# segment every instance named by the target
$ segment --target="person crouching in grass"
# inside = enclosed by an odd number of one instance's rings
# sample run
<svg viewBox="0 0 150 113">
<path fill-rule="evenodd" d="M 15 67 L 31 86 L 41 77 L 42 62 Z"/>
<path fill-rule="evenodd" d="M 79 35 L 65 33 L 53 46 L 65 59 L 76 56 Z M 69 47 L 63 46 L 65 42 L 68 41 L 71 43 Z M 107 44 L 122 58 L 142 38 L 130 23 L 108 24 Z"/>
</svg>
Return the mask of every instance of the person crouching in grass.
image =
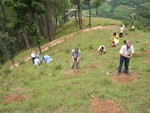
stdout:
<svg viewBox="0 0 150 113">
<path fill-rule="evenodd" d="M 76 69 L 79 69 L 79 65 L 80 55 L 81 51 L 77 48 L 74 48 L 71 52 L 71 61 L 72 59 L 71 64 L 71 69 L 73 69 L 76 64 Z"/>
<path fill-rule="evenodd" d="M 98 51 L 98 55 L 102 55 L 105 54 L 106 50 L 104 45 L 100 45 L 102 46 L 99 46 Z"/>
</svg>

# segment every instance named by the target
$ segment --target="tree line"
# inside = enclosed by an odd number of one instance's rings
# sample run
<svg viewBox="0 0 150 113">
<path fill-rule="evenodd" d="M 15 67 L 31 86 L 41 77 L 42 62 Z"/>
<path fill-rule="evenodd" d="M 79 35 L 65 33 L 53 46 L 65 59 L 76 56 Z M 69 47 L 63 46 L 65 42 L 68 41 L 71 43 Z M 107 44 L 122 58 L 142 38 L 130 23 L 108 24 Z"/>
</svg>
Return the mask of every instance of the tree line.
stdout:
<svg viewBox="0 0 150 113">
<path fill-rule="evenodd" d="M 70 12 L 72 7 L 74 7 L 73 13 L 77 24 L 79 25 L 79 29 L 83 28 L 82 14 L 82 10 L 88 10 L 89 26 L 91 28 L 91 17 L 93 16 L 100 17 L 104 17 L 118 19 L 125 22 L 126 25 L 134 25 L 141 29 L 150 29 L 150 4 L 149 0 L 0 0 L 0 64 L 3 64 L 5 61 L 10 60 L 13 62 L 14 57 L 19 51 L 33 47 L 38 47 L 41 53 L 40 45 L 44 43 L 54 40 L 54 36 L 58 28 L 62 27 L 68 20 L 68 16 Z M 91 9 L 95 9 L 94 15 Z"/>
</svg>

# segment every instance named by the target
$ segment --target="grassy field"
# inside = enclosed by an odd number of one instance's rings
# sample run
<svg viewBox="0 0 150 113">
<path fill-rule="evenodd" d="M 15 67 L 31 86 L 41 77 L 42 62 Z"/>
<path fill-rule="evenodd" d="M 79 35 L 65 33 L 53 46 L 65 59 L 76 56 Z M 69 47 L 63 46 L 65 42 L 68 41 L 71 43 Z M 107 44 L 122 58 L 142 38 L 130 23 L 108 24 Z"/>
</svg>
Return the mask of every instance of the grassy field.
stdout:
<svg viewBox="0 0 150 113">
<path fill-rule="evenodd" d="M 150 40 L 149 37 L 150 33 L 146 33 L 139 31 L 135 31 L 131 32 L 127 30 L 125 32 L 125 37 L 120 40 L 120 45 L 116 48 L 110 48 L 111 44 L 110 39 L 114 31 L 118 32 L 118 29 L 111 30 L 98 30 L 79 34 L 73 38 L 56 46 L 51 48 L 46 52 L 41 55 L 48 54 L 54 59 L 50 64 L 44 64 L 44 63 L 37 67 L 34 67 L 30 61 L 27 62 L 11 70 L 7 68 L 1 69 L 0 78 L 0 112 L 5 113 L 91 113 L 90 108 L 90 100 L 92 95 L 101 99 L 108 99 L 116 101 L 123 107 L 125 113 L 150 113 L 150 67 L 149 69 L 150 63 L 150 43 L 149 45 Z M 119 60 L 119 54 L 118 52 L 123 43 L 124 38 L 131 41 L 135 48 L 135 53 L 130 63 L 131 77 L 133 72 L 140 78 L 137 80 L 132 82 L 121 84 L 116 82 L 112 79 L 113 73 L 116 73 L 117 71 Z M 70 68 L 70 51 L 75 47 L 79 47 L 81 51 L 81 56 L 80 73 L 72 74 Z M 105 45 L 107 51 L 105 55 L 101 56 L 96 56 L 97 49 L 101 44 Z M 100 66 L 97 68 L 89 68 L 89 65 L 98 65 Z M 109 75 L 105 74 L 109 72 Z"/>
</svg>

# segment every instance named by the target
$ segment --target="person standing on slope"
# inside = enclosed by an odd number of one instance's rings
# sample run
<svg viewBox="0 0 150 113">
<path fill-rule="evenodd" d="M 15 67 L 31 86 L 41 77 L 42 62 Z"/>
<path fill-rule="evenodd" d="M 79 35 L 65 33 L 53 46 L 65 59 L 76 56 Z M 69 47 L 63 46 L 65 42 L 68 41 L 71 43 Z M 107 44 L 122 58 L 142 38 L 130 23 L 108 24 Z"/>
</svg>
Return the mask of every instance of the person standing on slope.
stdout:
<svg viewBox="0 0 150 113">
<path fill-rule="evenodd" d="M 125 27 L 126 26 L 122 25 L 119 30 L 120 31 L 119 36 L 119 38 L 122 38 L 123 36 L 123 34 Z"/>
<path fill-rule="evenodd" d="M 132 57 L 133 53 L 134 53 L 134 49 L 133 44 L 132 46 L 130 41 L 126 41 L 126 44 L 122 46 L 119 52 L 120 54 L 120 62 L 119 62 L 118 75 L 117 73 L 118 77 L 121 73 L 121 71 L 123 63 L 124 63 L 125 68 L 125 72 L 128 76 L 129 75 L 129 71 L 128 66 L 129 68 L 129 62 Z"/>
</svg>

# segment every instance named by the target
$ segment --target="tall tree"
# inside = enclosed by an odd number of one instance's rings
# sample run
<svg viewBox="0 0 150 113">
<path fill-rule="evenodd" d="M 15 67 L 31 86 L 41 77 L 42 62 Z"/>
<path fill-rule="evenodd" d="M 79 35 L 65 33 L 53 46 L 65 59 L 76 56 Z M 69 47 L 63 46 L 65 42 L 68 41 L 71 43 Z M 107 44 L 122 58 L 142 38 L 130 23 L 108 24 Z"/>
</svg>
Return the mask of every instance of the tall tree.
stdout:
<svg viewBox="0 0 150 113">
<path fill-rule="evenodd" d="M 93 3 L 93 4 L 96 8 L 96 16 L 98 16 L 99 12 L 99 6 L 103 3 L 107 1 L 105 0 L 94 0 Z"/>
<path fill-rule="evenodd" d="M 78 14 L 79 24 L 79 28 L 82 29 L 83 29 L 82 20 L 81 5 L 81 0 L 78 0 Z"/>
<path fill-rule="evenodd" d="M 91 27 L 91 0 L 84 0 L 84 3 L 88 5 L 89 13 L 89 25 L 87 26 Z"/>
</svg>

